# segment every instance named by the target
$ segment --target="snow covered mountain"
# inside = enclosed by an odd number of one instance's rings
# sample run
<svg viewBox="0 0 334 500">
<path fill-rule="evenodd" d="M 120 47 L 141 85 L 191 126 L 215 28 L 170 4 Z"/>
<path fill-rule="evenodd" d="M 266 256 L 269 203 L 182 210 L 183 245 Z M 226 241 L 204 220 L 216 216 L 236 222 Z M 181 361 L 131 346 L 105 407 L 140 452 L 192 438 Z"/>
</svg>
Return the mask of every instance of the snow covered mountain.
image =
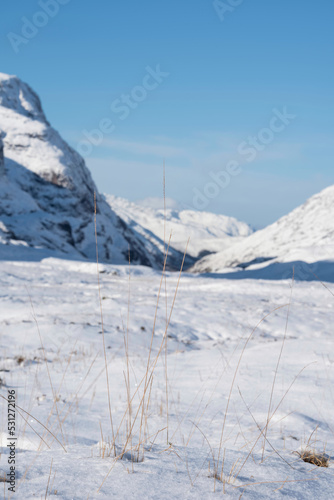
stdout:
<svg viewBox="0 0 334 500">
<path fill-rule="evenodd" d="M 309 198 L 305 203 L 271 225 L 253 234 L 241 242 L 230 248 L 211 256 L 205 257 L 196 263 L 192 270 L 198 272 L 220 272 L 229 267 L 234 267 L 246 269 L 258 269 L 275 263 L 300 262 L 309 263 L 334 261 L 334 185 Z"/>
<path fill-rule="evenodd" d="M 154 267 L 163 265 L 163 252 L 152 242 L 145 242 L 140 234 L 126 225 L 110 207 L 99 193 L 95 185 L 82 157 L 70 147 L 50 125 L 43 112 L 39 98 L 31 88 L 17 77 L 0 73 L 0 255 L 29 251 L 34 248 L 65 253 L 75 258 L 96 259 L 94 219 L 94 191 L 97 199 L 97 229 L 100 261 L 119 264 L 128 262 L 128 250 L 130 246 L 132 262 Z M 182 258 L 182 254 L 171 249 L 169 266 L 178 266 Z M 189 259 L 188 266 L 194 261 Z"/>
<path fill-rule="evenodd" d="M 168 208 L 166 212 L 166 221 L 165 238 L 167 243 L 172 232 L 171 246 L 179 251 L 184 252 L 189 237 L 190 239 L 187 252 L 192 257 L 197 259 L 204 255 L 228 248 L 252 233 L 252 229 L 247 224 L 232 217 L 210 213 L 187 210 L 179 210 Z M 152 242 L 163 250 L 164 232 L 164 210 L 142 206 L 114 196 L 106 195 L 106 199 L 115 213 L 126 222 L 126 224 L 140 234 L 147 240 Z"/>
</svg>

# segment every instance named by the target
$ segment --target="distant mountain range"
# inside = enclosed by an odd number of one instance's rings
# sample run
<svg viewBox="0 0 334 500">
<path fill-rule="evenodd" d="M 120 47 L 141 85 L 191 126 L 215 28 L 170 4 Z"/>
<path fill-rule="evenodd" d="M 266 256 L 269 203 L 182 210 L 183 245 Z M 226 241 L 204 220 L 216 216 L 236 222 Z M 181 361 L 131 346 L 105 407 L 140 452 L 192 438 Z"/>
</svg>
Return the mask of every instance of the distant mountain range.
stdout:
<svg viewBox="0 0 334 500">
<path fill-rule="evenodd" d="M 189 237 L 187 253 L 194 259 L 198 259 L 207 254 L 211 254 L 230 247 L 243 240 L 253 232 L 249 225 L 232 217 L 205 212 L 201 212 L 193 210 L 182 210 L 167 208 L 165 213 L 163 209 L 153 208 L 130 202 L 124 199 L 106 194 L 106 199 L 113 210 L 125 223 L 143 237 L 145 241 L 150 241 L 163 250 L 164 238 L 167 244 L 171 234 L 171 246 L 180 252 L 184 252 Z"/>
</svg>

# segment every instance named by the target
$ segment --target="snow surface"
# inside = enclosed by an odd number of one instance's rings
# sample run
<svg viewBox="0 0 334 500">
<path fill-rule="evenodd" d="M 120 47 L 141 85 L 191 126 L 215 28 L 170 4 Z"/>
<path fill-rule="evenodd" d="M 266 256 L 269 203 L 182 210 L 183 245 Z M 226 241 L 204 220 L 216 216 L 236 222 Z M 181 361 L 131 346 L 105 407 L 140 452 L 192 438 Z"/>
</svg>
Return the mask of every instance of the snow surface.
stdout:
<svg viewBox="0 0 334 500">
<path fill-rule="evenodd" d="M 164 238 L 167 242 L 171 233 L 171 246 L 181 252 L 185 250 L 188 238 L 190 238 L 187 253 L 191 256 L 197 258 L 203 255 L 220 251 L 233 245 L 253 232 L 249 225 L 232 217 L 205 212 L 201 212 L 190 210 L 179 210 L 170 208 L 166 208 L 166 227 L 165 223 L 165 214 L 163 208 L 154 208 L 147 205 L 133 203 L 121 198 L 106 194 L 106 199 L 115 213 L 121 217 L 127 224 L 145 237 L 149 241 L 159 242 L 163 247 Z"/>
<path fill-rule="evenodd" d="M 17 413 L 17 494 L 9 496 L 6 483 L 0 486 L 7 498 L 44 498 L 48 487 L 47 497 L 69 499 L 98 498 L 197 499 L 222 497 L 225 490 L 226 498 L 264 499 L 281 498 L 298 499 L 331 498 L 334 486 L 333 467 L 319 468 L 301 461 L 295 452 L 307 446 L 333 457 L 334 439 L 334 421 L 332 384 L 334 372 L 333 341 L 334 308 L 333 285 L 308 282 L 245 280 L 240 281 L 186 274 L 181 279 L 168 331 L 168 444 L 166 430 L 165 353 L 161 353 L 154 372 L 147 421 L 144 461 L 132 463 L 129 443 L 123 459 L 114 460 L 110 447 L 111 430 L 108 406 L 96 264 L 48 258 L 37 262 L 0 260 L 0 293 L 3 305 L 0 312 L 0 360 L 1 394 L 6 398 L 8 389 L 16 389 L 18 406 L 29 412 L 27 422 Z M 126 421 L 121 421 L 127 406 L 125 339 L 128 330 L 130 393 L 133 398 L 133 420 L 140 401 L 161 277 L 157 271 L 139 266 L 129 267 L 105 265 L 99 268 L 113 425 L 120 429 L 115 449 L 119 454 L 126 441 Z M 150 361 L 155 360 L 164 338 L 166 315 L 165 286 L 163 282 Z M 1 399 L 1 437 L 0 472 L 8 472 L 7 423 L 7 403 Z M 178 273 L 166 273 L 167 315 L 172 305 Z M 269 426 L 262 459 L 263 436 L 260 431 L 265 427 L 275 372 L 283 345 L 273 393 Z M 218 472 L 224 463 L 223 482 L 214 479 L 213 455 L 217 461 L 220 439 L 222 443 Z M 132 447 L 139 441 L 139 417 L 133 428 Z M 66 450 L 41 426 L 42 422 L 64 446 Z"/>
<path fill-rule="evenodd" d="M 313 279 L 312 269 L 317 275 L 317 271 L 322 272 L 322 279 L 326 279 L 326 273 L 330 274 L 332 280 L 334 275 L 334 186 L 330 186 L 319 193 L 313 196 L 302 205 L 263 230 L 258 231 L 234 246 L 214 255 L 205 257 L 196 263 L 193 270 L 197 272 L 225 272 L 226 268 L 238 266 L 250 270 L 264 269 L 269 265 L 278 280 L 277 268 L 282 267 L 284 276 L 286 266 L 276 266 L 276 271 L 274 265 L 278 263 L 297 263 L 297 266 L 302 267 L 300 274 L 300 279 Z M 314 264 L 310 273 L 307 264 Z M 325 273 L 322 268 L 326 268 Z"/>
</svg>

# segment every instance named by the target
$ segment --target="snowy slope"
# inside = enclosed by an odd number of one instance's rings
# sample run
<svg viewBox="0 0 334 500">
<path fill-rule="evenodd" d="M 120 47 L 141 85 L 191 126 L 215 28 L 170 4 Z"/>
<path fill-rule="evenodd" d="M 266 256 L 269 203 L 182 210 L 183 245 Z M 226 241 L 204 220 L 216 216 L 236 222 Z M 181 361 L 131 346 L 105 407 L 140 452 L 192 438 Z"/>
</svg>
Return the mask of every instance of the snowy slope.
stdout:
<svg viewBox="0 0 334 500">
<path fill-rule="evenodd" d="M 114 459 L 99 305 L 95 263 L 45 259 L 37 263 L 0 261 L 0 293 L 2 304 L 0 311 L 0 394 L 6 399 L 9 390 L 16 393 L 16 494 L 8 492 L 9 483 L 0 483 L 0 497 L 18 499 L 52 498 L 66 500 L 127 498 L 142 500 L 206 499 L 261 500 L 284 499 L 309 500 L 333 498 L 334 478 L 333 345 L 334 297 L 319 283 L 295 282 L 286 330 L 287 306 L 291 295 L 290 282 L 234 281 L 187 274 L 182 276 L 168 332 L 168 363 L 162 350 L 166 325 L 166 304 L 163 292 L 155 319 L 156 304 L 160 286 L 160 273 L 146 267 L 136 266 L 131 269 L 129 319 L 128 314 L 129 279 L 127 266 L 103 266 L 101 275 L 106 353 L 109 374 L 110 402 L 118 459 Z M 9 472 L 8 404 L 0 397 L 0 479 Z M 320 468 L 300 460 L 296 452 L 306 448 L 332 457 L 328 468 Z M 141 404 L 149 352 L 151 361 L 145 429 L 140 435 Z M 177 278 L 176 273 L 167 273 L 167 307 L 170 314 Z M 135 422 L 130 440 L 127 440 L 129 392 L 132 399 L 131 422 Z M 221 442 L 222 446 L 217 470 L 223 481 L 213 479 Z M 139 463 L 135 452 L 139 440 L 142 444 Z M 125 353 L 123 328 L 127 333 L 128 357 Z M 270 421 L 265 441 L 263 434 L 269 412 Z M 168 374 L 168 400 L 166 396 L 165 366 Z M 155 332 L 151 351 L 151 335 L 154 322 Z M 130 384 L 125 384 L 129 365 Z"/>
<path fill-rule="evenodd" d="M 323 261 L 334 261 L 334 186 L 330 186 L 312 197 L 299 207 L 273 224 L 253 234 L 232 248 L 204 258 L 196 263 L 194 270 L 198 272 L 215 272 L 224 270 L 228 267 L 251 268 L 258 269 L 274 263 L 300 262 L 311 263 Z"/>
<path fill-rule="evenodd" d="M 251 234 L 252 230 L 247 224 L 232 217 L 205 212 L 201 212 L 189 210 L 179 210 L 167 208 L 166 213 L 166 221 L 165 238 L 167 242 L 172 232 L 171 245 L 179 251 L 184 252 L 189 237 L 188 254 L 195 258 L 227 248 Z M 132 203 L 124 199 L 106 194 L 106 199 L 110 206 L 128 225 L 144 236 L 146 240 L 157 242 L 163 249 L 164 233 L 164 210 Z"/>
<path fill-rule="evenodd" d="M 162 264 L 163 255 L 159 249 L 150 242 L 146 245 L 144 241 L 116 215 L 98 192 L 82 157 L 70 147 L 50 125 L 43 112 L 39 98 L 31 88 L 16 77 L 0 73 L 0 131 L 4 148 L 4 164 L 0 146 L 0 244 L 5 245 L 16 245 L 12 249 L 31 247 L 66 253 L 76 258 L 96 259 L 94 220 L 94 192 L 97 192 L 97 228 L 100 260 L 105 262 L 124 263 L 128 261 L 128 249 L 130 245 L 132 256 L 132 262 L 153 266 Z M 175 261 L 181 261 L 182 255 L 174 252 Z"/>
</svg>

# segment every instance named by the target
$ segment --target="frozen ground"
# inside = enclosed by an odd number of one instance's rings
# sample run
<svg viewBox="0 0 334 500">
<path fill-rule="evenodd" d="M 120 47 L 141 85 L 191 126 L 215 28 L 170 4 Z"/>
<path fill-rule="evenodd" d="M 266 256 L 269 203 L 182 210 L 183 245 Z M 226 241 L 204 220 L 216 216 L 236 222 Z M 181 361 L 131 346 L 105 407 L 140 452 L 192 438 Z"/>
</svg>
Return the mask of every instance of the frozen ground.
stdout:
<svg viewBox="0 0 334 500">
<path fill-rule="evenodd" d="M 140 434 L 141 413 L 135 418 L 142 397 L 152 329 L 160 281 L 159 273 L 143 267 L 132 267 L 129 300 L 129 269 L 125 266 L 100 266 L 101 292 L 113 427 L 117 436 L 115 448 L 117 455 L 126 447 L 123 459 L 115 460 L 109 411 L 96 265 L 48 258 L 38 262 L 0 261 L 0 292 L 2 303 L 0 314 L 0 360 L 1 394 L 6 398 L 8 389 L 16 389 L 17 404 L 30 414 L 25 420 L 17 414 L 17 493 L 9 495 L 7 483 L 0 483 L 0 494 L 7 498 L 42 498 L 83 499 L 90 498 L 186 499 L 226 497 L 238 499 L 287 498 L 292 499 L 331 498 L 334 486 L 333 467 L 319 468 L 301 461 L 295 452 L 306 447 L 332 455 L 334 447 L 334 425 L 332 384 L 334 363 L 333 345 L 334 297 L 319 281 L 295 282 L 291 290 L 291 281 L 232 280 L 187 274 L 182 276 L 168 332 L 168 421 L 166 411 L 165 352 L 161 352 L 152 377 L 148 376 L 144 423 Z M 166 327 L 165 285 L 163 281 L 150 365 L 155 362 Z M 1 474 L 8 472 L 7 402 L 1 399 Z M 289 302 L 292 295 L 285 341 L 277 372 L 264 448 L 264 431 L 277 363 L 284 340 Z M 168 316 L 178 278 L 176 273 L 168 273 L 166 283 Z M 145 437 L 139 456 L 140 462 L 131 462 L 131 450 Z M 223 470 L 222 482 L 213 478 L 219 455 L 218 474 Z M 132 400 L 131 424 L 127 410 L 127 394 Z M 133 423 L 132 435 L 127 444 L 127 428 Z M 128 337 L 128 364 L 123 343 Z M 245 342 L 257 325 L 256 329 L 242 352 Z M 44 424 L 59 442 L 38 423 Z"/>
</svg>

